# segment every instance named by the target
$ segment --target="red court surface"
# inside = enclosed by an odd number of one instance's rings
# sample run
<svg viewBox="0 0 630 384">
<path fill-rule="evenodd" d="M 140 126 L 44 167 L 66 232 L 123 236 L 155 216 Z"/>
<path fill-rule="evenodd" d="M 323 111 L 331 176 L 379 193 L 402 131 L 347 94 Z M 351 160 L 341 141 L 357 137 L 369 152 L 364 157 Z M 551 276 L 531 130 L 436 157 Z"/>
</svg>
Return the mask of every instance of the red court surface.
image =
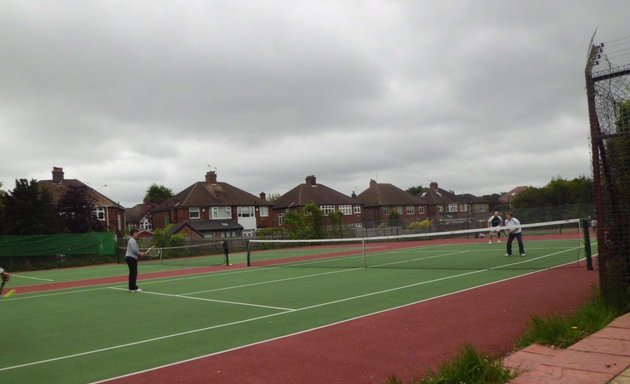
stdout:
<svg viewBox="0 0 630 384">
<path fill-rule="evenodd" d="M 567 313 L 576 309 L 591 296 L 597 281 L 597 272 L 572 267 L 544 271 L 518 278 L 422 302 L 405 307 L 278 339 L 111 380 L 107 383 L 178 383 L 189 384 L 212 383 L 371 383 L 384 384 L 394 373 L 406 383 L 456 355 L 463 344 L 471 344 L 478 350 L 496 357 L 506 356 L 513 351 L 514 343 L 521 334 L 532 316 Z"/>
</svg>

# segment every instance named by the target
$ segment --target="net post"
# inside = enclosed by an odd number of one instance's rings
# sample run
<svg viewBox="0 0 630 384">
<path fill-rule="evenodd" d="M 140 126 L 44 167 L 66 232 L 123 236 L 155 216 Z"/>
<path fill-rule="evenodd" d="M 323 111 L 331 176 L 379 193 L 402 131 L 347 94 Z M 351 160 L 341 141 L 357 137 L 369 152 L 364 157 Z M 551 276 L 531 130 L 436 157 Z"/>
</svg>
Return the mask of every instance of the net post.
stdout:
<svg viewBox="0 0 630 384">
<path fill-rule="evenodd" d="M 251 241 L 249 240 L 247 240 L 247 247 L 246 262 L 246 266 L 251 266 Z"/>
<path fill-rule="evenodd" d="M 590 238 L 590 224 L 588 220 L 583 218 L 582 223 L 584 234 L 584 244 L 587 267 L 587 270 L 593 271 L 594 269 L 593 267 L 592 256 Z"/>
<path fill-rule="evenodd" d="M 368 267 L 367 262 L 366 250 L 365 245 L 365 237 L 363 237 L 361 241 L 362 241 L 362 254 L 364 263 L 364 267 L 366 268 Z"/>
</svg>

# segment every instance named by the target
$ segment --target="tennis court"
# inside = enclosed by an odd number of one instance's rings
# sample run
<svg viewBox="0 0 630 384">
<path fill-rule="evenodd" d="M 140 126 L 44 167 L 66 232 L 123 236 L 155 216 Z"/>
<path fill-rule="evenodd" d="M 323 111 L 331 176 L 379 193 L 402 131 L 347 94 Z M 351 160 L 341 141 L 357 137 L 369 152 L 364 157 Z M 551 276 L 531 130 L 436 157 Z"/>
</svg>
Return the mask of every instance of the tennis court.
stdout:
<svg viewBox="0 0 630 384">
<path fill-rule="evenodd" d="M 219 267 L 200 273 L 194 267 L 157 263 L 140 263 L 140 280 L 143 293 L 128 293 L 124 282 L 87 285 L 81 282 L 91 279 L 109 277 L 124 281 L 126 265 L 112 265 L 14 274 L 10 285 L 19 292 L 10 299 L 0 301 L 3 348 L 0 361 L 0 383 L 82 383 L 97 382 L 202 356 L 206 356 L 398 308 L 440 296 L 526 275 L 550 267 L 585 268 L 584 252 L 579 238 L 564 230 L 552 244 L 547 235 L 540 235 L 539 244 L 534 233 L 526 240 L 527 256 L 504 257 L 506 246 L 468 237 L 450 241 L 403 241 L 366 244 L 318 244 L 312 247 L 290 247 L 290 257 L 280 257 L 276 249 L 231 255 L 232 267 Z M 77 287 L 20 294 L 20 288 L 59 282 L 77 282 Z M 177 276 L 149 278 L 153 272 L 181 273 Z M 422 264 L 409 265 L 423 259 L 431 260 L 431 267 Z M 260 267 L 256 267 L 257 260 L 265 260 Z M 272 266 L 271 259 L 282 261 Z M 199 258 L 196 264 L 202 265 L 204 258 Z M 367 256 L 375 259 L 366 263 Z"/>
</svg>

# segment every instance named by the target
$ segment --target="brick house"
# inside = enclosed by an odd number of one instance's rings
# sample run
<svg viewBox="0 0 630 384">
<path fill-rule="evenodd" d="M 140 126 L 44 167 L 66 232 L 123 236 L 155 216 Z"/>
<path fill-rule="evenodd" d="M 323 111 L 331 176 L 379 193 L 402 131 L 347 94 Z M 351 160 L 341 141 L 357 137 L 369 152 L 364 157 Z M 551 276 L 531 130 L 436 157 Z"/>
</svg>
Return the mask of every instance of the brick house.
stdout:
<svg viewBox="0 0 630 384">
<path fill-rule="evenodd" d="M 458 195 L 450 191 L 445 190 L 439 187 L 437 182 L 431 182 L 429 188 L 425 189 L 421 196 L 427 204 L 427 214 L 430 220 L 445 224 L 455 224 L 481 220 L 489 210 L 489 202 L 482 198 L 469 194 L 464 194 Z"/>
<path fill-rule="evenodd" d="M 277 199 L 273 207 L 273 211 L 279 225 L 282 225 L 284 214 L 290 210 L 301 209 L 307 204 L 314 203 L 321 209 L 324 215 L 324 225 L 332 225 L 328 216 L 330 212 L 338 211 L 343 213 L 343 223 L 347 225 L 362 225 L 363 220 L 362 211 L 362 204 L 354 198 L 341 193 L 322 184 L 318 184 L 315 175 L 310 175 L 305 178 L 305 183 L 300 184 L 295 187 Z"/>
<path fill-rule="evenodd" d="M 155 205 L 151 203 L 147 201 L 141 204 L 137 204 L 133 207 L 126 209 L 126 224 L 127 230 L 134 228 L 141 230 L 145 230 L 150 231 L 153 229 L 151 218 L 151 211 Z"/>
<path fill-rule="evenodd" d="M 218 182 L 216 172 L 208 171 L 205 177 L 205 181 L 197 182 L 160 204 L 151 211 L 153 226 L 154 230 L 165 227 L 169 224 L 178 224 L 187 223 L 198 232 L 203 233 L 205 238 L 218 238 L 250 236 L 259 228 L 269 227 L 273 225 L 270 209 L 272 205 L 266 201 L 264 193 L 259 197 L 251 194 L 224 182 Z"/>
<path fill-rule="evenodd" d="M 402 225 L 408 225 L 416 221 L 420 221 L 426 219 L 428 215 L 427 209 L 428 205 L 424 198 L 413 195 L 389 183 L 379 183 L 374 180 L 370 180 L 369 188 L 359 194 L 356 199 L 363 204 L 363 226 L 367 228 L 375 228 L 382 224 L 388 224 L 391 212 L 397 212 Z"/>
<path fill-rule="evenodd" d="M 70 187 L 78 187 L 87 188 L 88 192 L 95 202 L 95 211 L 96 218 L 104 224 L 108 231 L 120 233 L 124 233 L 125 217 L 125 208 L 99 192 L 80 181 L 76 179 L 65 179 L 63 168 L 59 167 L 53 167 L 51 180 L 38 180 L 38 185 L 42 190 L 46 190 L 51 195 L 54 205 L 58 202 Z"/>
</svg>

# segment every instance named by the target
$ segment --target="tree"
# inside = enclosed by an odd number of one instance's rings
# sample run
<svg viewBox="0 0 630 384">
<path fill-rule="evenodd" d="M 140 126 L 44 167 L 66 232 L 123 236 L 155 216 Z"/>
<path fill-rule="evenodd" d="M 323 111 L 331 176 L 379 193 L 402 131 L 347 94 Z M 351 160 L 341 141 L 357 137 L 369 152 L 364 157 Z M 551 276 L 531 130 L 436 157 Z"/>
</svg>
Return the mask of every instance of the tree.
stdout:
<svg viewBox="0 0 630 384">
<path fill-rule="evenodd" d="M 161 185 L 158 185 L 154 183 L 147 189 L 146 194 L 144 200 L 146 202 L 155 204 L 159 204 L 172 197 L 173 195 L 172 190 Z"/>
<path fill-rule="evenodd" d="M 102 231 L 106 228 L 100 220 L 96 217 L 95 210 L 96 201 L 94 196 L 90 192 L 90 188 L 84 185 L 74 186 L 68 188 L 58 201 L 57 206 L 58 212 L 65 225 L 66 230 L 73 233 L 85 233 L 93 231 Z"/>
<path fill-rule="evenodd" d="M 419 185 L 419 186 L 410 187 L 410 188 L 405 191 L 415 196 L 421 196 L 423 192 L 424 193 L 425 190 L 426 189 Z"/>
<path fill-rule="evenodd" d="M 15 188 L 2 196 L 3 205 L 2 218 L 4 233 L 17 235 L 28 234 L 47 234 L 59 232 L 59 222 L 57 212 L 52 203 L 52 199 L 49 193 L 45 190 L 41 190 L 35 180 L 18 179 L 15 183 Z"/>
<path fill-rule="evenodd" d="M 594 188 L 592 179 L 582 176 L 581 177 L 568 180 L 561 178 L 554 178 L 545 186 L 541 188 L 531 187 L 520 193 L 510 202 L 514 209 L 520 212 L 527 211 L 529 212 L 530 217 L 526 217 L 521 213 L 519 213 L 519 219 L 532 222 L 537 221 L 544 221 L 564 218 L 587 217 L 591 214 L 594 198 Z"/>
<path fill-rule="evenodd" d="M 268 195 L 266 195 L 266 201 L 271 204 L 275 203 L 278 199 L 280 196 L 280 194 L 278 193 L 272 193 Z"/>
<path fill-rule="evenodd" d="M 303 216 L 298 210 L 290 210 L 284 215 L 283 220 L 283 226 L 287 229 L 289 238 L 292 239 L 298 239 L 305 238 L 305 227 L 304 223 Z"/>
<path fill-rule="evenodd" d="M 331 221 L 331 233 L 334 238 L 339 238 L 343 237 L 344 233 L 344 229 L 343 220 L 344 214 L 340 211 L 335 211 L 328 214 Z"/>
<path fill-rule="evenodd" d="M 307 203 L 304 207 L 304 221 L 307 232 L 306 234 L 306 238 L 319 239 L 324 238 L 325 232 L 324 234 L 323 219 L 324 215 L 321 209 L 313 202 Z"/>
<path fill-rule="evenodd" d="M 319 239 L 324 237 L 323 217 L 323 213 L 319 207 L 314 203 L 312 202 L 307 204 L 300 210 L 292 210 L 286 213 L 283 218 L 283 226 L 288 230 L 290 239 Z"/>
</svg>

